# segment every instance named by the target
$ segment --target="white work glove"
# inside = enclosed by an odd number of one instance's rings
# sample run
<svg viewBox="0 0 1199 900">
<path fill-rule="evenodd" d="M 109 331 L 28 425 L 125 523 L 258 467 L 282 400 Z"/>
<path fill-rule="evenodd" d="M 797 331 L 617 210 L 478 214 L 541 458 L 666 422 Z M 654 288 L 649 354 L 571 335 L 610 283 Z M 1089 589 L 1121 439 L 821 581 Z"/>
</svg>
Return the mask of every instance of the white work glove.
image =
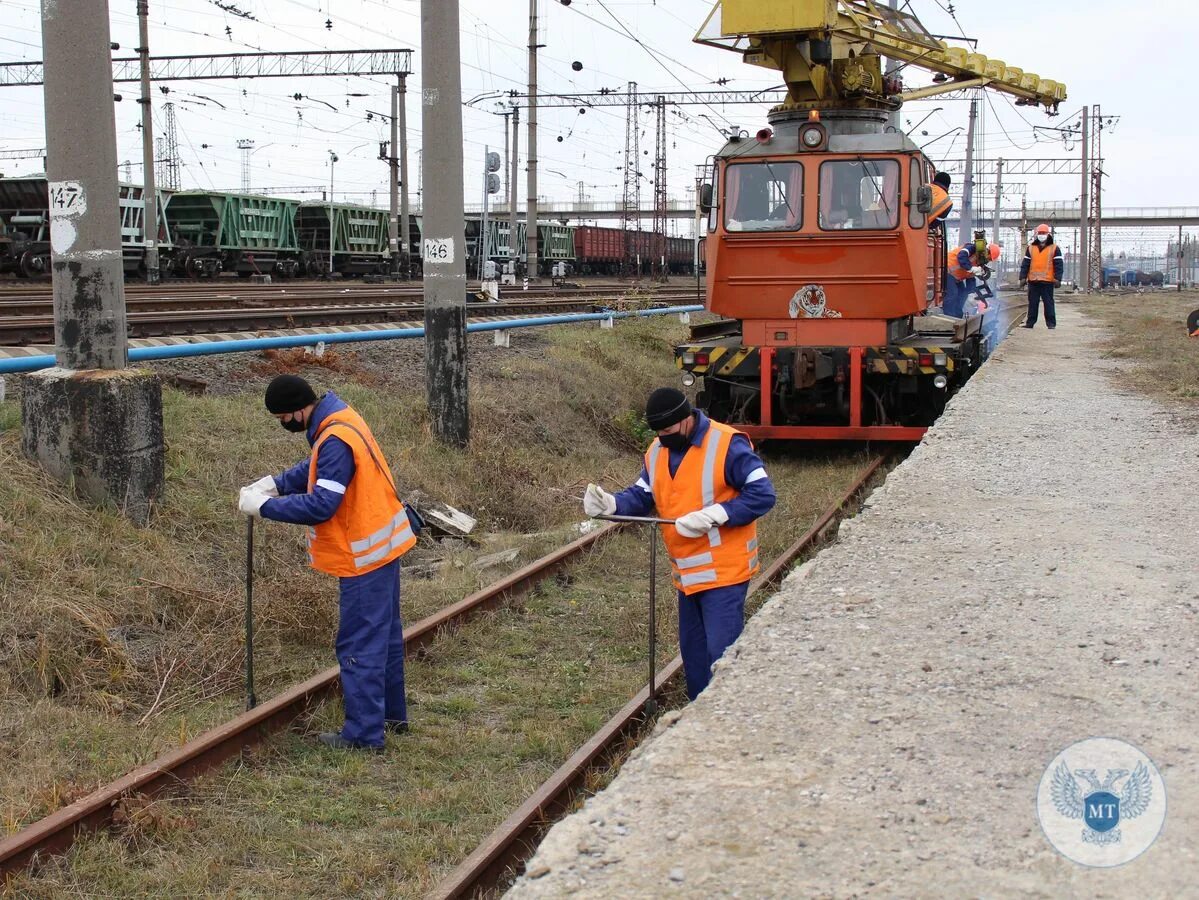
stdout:
<svg viewBox="0 0 1199 900">
<path fill-rule="evenodd" d="M 268 475 L 249 485 L 247 489 L 261 492 L 272 498 L 276 498 L 280 496 L 274 477 Z"/>
<path fill-rule="evenodd" d="M 975 266 L 970 269 L 972 275 L 976 277 L 982 277 L 986 274 L 984 269 L 979 266 Z"/>
<path fill-rule="evenodd" d="M 261 506 L 270 498 L 265 492 L 252 486 L 241 488 L 238 505 L 239 511 L 245 515 L 253 517 L 261 517 Z"/>
<path fill-rule="evenodd" d="M 689 538 L 696 538 L 705 534 L 713 528 L 725 524 L 728 520 L 728 515 L 724 508 L 721 504 L 715 504 L 684 515 L 676 519 L 675 527 L 682 536 Z"/>
<path fill-rule="evenodd" d="M 604 490 L 596 484 L 589 484 L 583 497 L 583 506 L 585 514 L 589 516 L 612 515 L 616 513 L 617 506 L 615 497 Z"/>
</svg>

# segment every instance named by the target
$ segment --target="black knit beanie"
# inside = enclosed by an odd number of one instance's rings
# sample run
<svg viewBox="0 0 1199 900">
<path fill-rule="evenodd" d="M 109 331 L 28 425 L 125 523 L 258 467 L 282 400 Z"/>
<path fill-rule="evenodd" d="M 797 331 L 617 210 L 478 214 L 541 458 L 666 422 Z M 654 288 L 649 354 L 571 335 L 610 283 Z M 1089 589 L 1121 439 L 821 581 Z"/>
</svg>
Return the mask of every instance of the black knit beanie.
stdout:
<svg viewBox="0 0 1199 900">
<path fill-rule="evenodd" d="M 265 393 L 265 406 L 273 414 L 294 413 L 315 402 L 317 397 L 308 382 L 299 376 L 284 373 L 274 378 L 268 386 Z"/>
<path fill-rule="evenodd" d="M 677 389 L 664 387 L 655 390 L 649 397 L 646 407 L 646 417 L 648 426 L 655 431 L 660 431 L 682 421 L 692 414 L 693 410 L 685 395 Z"/>
<path fill-rule="evenodd" d="M 942 187 L 943 189 L 948 190 L 953 180 L 948 172 L 938 172 L 933 179 L 934 183 Z"/>
</svg>

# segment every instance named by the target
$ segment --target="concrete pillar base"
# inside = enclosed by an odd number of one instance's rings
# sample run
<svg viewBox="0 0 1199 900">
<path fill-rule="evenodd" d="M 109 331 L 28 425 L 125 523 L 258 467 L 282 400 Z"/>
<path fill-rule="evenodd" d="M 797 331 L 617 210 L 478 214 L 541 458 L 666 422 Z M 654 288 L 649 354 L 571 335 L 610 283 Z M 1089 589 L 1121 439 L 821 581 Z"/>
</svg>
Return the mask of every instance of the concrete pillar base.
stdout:
<svg viewBox="0 0 1199 900">
<path fill-rule="evenodd" d="M 136 524 L 146 526 L 165 483 L 161 382 L 155 373 L 137 369 L 101 370 L 72 370 L 56 367 L 29 374 L 21 390 L 23 427 L 22 448 L 25 455 L 39 462 L 53 477 L 72 485 L 79 496 L 98 504 L 112 504 Z"/>
</svg>

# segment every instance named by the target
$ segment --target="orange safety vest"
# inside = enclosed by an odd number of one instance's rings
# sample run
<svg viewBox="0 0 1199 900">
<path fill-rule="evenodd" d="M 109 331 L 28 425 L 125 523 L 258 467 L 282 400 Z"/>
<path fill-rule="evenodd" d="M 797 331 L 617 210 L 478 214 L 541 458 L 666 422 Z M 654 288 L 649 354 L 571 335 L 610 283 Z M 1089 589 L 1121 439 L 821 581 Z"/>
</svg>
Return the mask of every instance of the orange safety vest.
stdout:
<svg viewBox="0 0 1199 900">
<path fill-rule="evenodd" d="M 669 453 L 664 451 L 659 440 L 655 439 L 645 454 L 645 464 L 658 514 L 665 518 L 674 519 L 708 506 L 734 499 L 740 493 L 725 481 L 725 465 L 732 438 L 742 432 L 712 420 L 702 443 L 687 449 L 674 476 L 669 472 Z M 720 526 L 697 538 L 684 537 L 672 524 L 660 525 L 664 542 L 671 557 L 674 584 L 687 595 L 715 588 L 740 584 L 750 579 L 759 569 L 756 522 L 741 526 Z"/>
<path fill-rule="evenodd" d="M 366 574 L 398 558 L 414 546 L 416 541 L 405 507 L 399 497 L 382 452 L 363 418 L 351 408 L 332 412 L 323 422 L 313 445 L 307 489 L 311 493 L 317 481 L 317 457 L 323 442 L 335 435 L 352 449 L 355 467 L 354 475 L 337 510 L 329 520 L 308 529 L 308 550 L 310 564 L 317 570 L 340 577 Z"/>
<path fill-rule="evenodd" d="M 961 281 L 973 277 L 970 269 L 964 269 L 959 266 L 957 262 L 959 253 L 964 249 L 970 253 L 971 260 L 972 264 L 976 258 L 972 245 L 968 244 L 956 248 L 949 252 L 949 260 L 948 271 L 956 280 Z"/>
<path fill-rule="evenodd" d="M 935 220 L 940 219 L 947 215 L 952 208 L 953 204 L 947 192 L 938 184 L 931 184 L 932 200 L 931 210 L 928 214 L 929 218 Z"/>
<path fill-rule="evenodd" d="M 1028 248 L 1031 259 L 1026 279 L 1031 282 L 1052 282 L 1056 280 L 1054 274 L 1054 258 L 1056 254 L 1056 247 L 1052 241 L 1047 241 L 1044 246 L 1034 243 Z"/>
</svg>

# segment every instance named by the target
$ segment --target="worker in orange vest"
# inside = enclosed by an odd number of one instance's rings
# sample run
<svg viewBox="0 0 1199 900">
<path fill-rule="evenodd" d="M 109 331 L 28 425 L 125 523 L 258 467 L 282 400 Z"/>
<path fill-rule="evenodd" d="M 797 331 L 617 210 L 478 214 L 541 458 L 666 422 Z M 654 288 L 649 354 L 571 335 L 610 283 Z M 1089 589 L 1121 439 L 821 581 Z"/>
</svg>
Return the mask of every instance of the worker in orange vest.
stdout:
<svg viewBox="0 0 1199 900">
<path fill-rule="evenodd" d="M 945 315 L 959 318 L 964 317 L 966 298 L 977 289 L 977 278 L 987 274 L 983 267 L 989 262 L 997 261 L 1001 254 L 1001 248 L 994 243 L 987 245 L 987 260 L 981 260 L 973 242 L 951 250 L 949 256 L 948 274 L 942 304 L 942 310 Z"/>
<path fill-rule="evenodd" d="M 1051 330 L 1056 327 L 1054 288 L 1061 283 L 1064 270 L 1064 258 L 1061 250 L 1054 241 L 1050 227 L 1046 222 L 1036 227 L 1033 241 L 1027 249 L 1020 268 L 1020 285 L 1028 287 L 1028 314 L 1023 327 L 1033 329 L 1037 321 L 1040 304 L 1044 304 L 1046 326 Z"/>
<path fill-rule="evenodd" d="M 321 734 L 318 740 L 331 748 L 383 751 L 385 732 L 402 733 L 408 729 L 404 679 L 404 649 L 400 605 L 400 557 L 414 546 L 421 522 L 400 500 L 386 459 L 362 417 L 331 391 L 318 399 L 309 383 L 296 375 L 279 375 L 268 385 L 264 405 L 286 431 L 306 434 L 311 456 L 277 476 L 267 476 L 241 490 L 239 509 L 247 515 L 307 526 L 308 558 L 314 569 L 338 577 L 340 590 L 339 625 L 336 643 L 346 721 L 341 731 Z"/>
<path fill-rule="evenodd" d="M 679 640 L 689 698 L 694 700 L 710 681 L 711 667 L 742 632 L 748 583 L 759 569 L 756 521 L 776 504 L 775 491 L 761 461 L 746 435 L 693 409 L 684 394 L 675 388 L 659 388 L 650 395 L 646 409 L 647 423 L 658 435 L 646 451 L 640 477 L 631 487 L 613 496 L 594 483 L 587 486 L 583 504 L 586 515 L 648 516 L 656 507 L 658 516 L 674 521 L 659 527 L 670 556 L 679 605 Z"/>
<path fill-rule="evenodd" d="M 939 172 L 935 176 L 930 187 L 932 195 L 932 204 L 928 216 L 931 222 L 943 226 L 944 221 L 952 209 L 953 205 L 948 193 L 952 180 L 950 174 L 946 172 Z"/>
</svg>

